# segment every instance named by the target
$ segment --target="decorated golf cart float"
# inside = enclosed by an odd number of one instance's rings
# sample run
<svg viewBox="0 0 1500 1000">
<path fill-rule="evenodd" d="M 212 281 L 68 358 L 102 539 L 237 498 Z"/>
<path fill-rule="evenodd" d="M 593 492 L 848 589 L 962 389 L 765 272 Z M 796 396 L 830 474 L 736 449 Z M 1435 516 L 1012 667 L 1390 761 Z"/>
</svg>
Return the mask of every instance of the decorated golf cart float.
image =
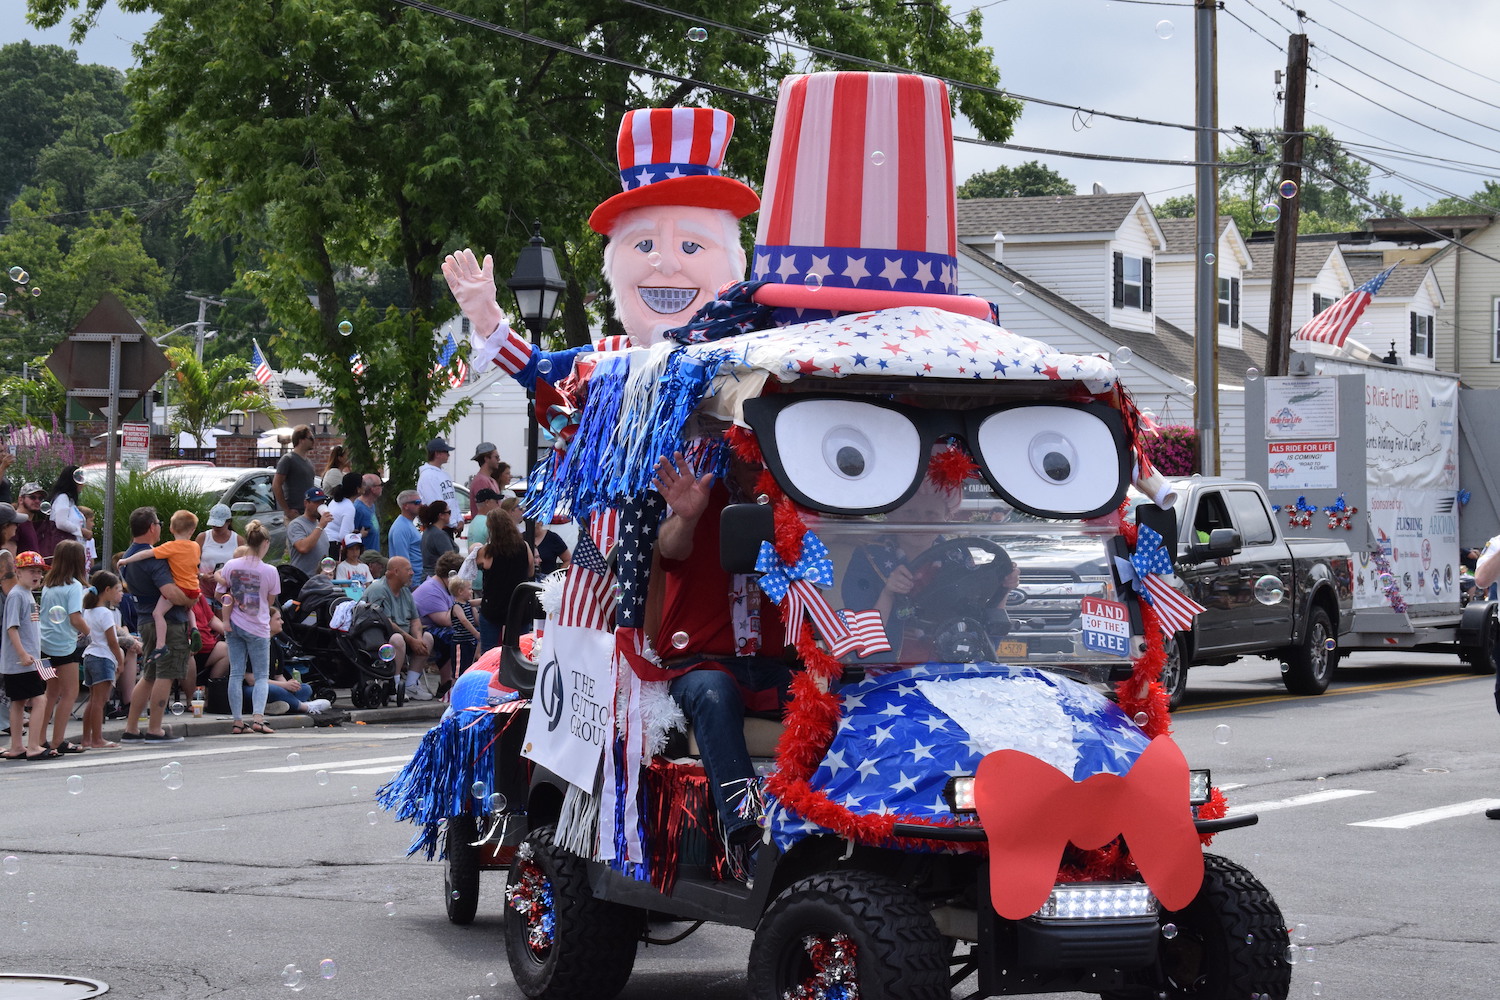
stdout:
<svg viewBox="0 0 1500 1000">
<path fill-rule="evenodd" d="M 532 658 L 506 646 L 465 694 L 381 800 L 422 827 L 412 850 L 445 851 L 453 919 L 472 919 L 480 868 L 506 865 L 505 942 L 516 983 L 532 998 L 606 998 L 625 986 L 650 914 L 753 928 L 749 983 L 755 998 L 936 998 L 975 975 L 974 996 L 1082 990 L 1114 997 L 1286 997 L 1286 928 L 1270 893 L 1242 866 L 1202 851 L 1214 834 L 1255 820 L 1229 816 L 1206 772 L 1192 771 L 1169 733 L 1162 637 L 1194 609 L 1171 585 L 1175 519 L 1137 440 L 1138 416 L 1107 358 L 1066 354 L 1000 328 L 989 304 L 954 294 L 951 173 L 930 170 L 917 245 L 868 248 L 871 226 L 839 243 L 830 231 L 800 232 L 791 169 L 802 157 L 837 158 L 816 122 L 888 88 L 890 122 L 871 119 L 855 143 L 908 155 L 914 133 L 943 163 L 950 143 L 946 91 L 936 80 L 866 74 L 819 74 L 783 84 L 751 282 L 735 285 L 656 347 L 582 355 L 562 386 L 577 414 L 529 500 L 537 515 L 565 509 L 588 525 L 568 574 L 539 597 L 547 618 Z M 656 489 L 659 459 L 678 455 L 694 475 L 734 481 L 734 468 L 761 467 L 752 487 L 723 509 L 718 531 L 725 571 L 751 580 L 781 617 L 798 665 L 780 721 L 746 718 L 746 741 L 760 777 L 743 790 L 739 807 L 763 832 L 746 868 L 729 864 L 711 791 L 667 686 L 676 665 L 653 639 L 653 548 L 666 507 Z M 1053 552 L 1105 552 L 1110 576 L 1029 587 Z M 896 563 L 910 571 L 911 587 L 895 601 L 882 589 Z M 1131 482 L 1161 504 L 1123 504 Z M 1071 613 L 1028 618 L 1028 599 Z M 915 197 L 892 188 L 892 205 Z"/>
</svg>

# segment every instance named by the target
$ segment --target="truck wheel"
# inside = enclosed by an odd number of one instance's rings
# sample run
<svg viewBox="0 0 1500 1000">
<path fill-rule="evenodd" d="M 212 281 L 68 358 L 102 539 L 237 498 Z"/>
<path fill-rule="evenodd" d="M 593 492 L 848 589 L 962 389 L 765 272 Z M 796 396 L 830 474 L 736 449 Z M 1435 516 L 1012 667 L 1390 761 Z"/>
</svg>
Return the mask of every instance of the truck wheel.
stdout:
<svg viewBox="0 0 1500 1000">
<path fill-rule="evenodd" d="M 448 919 L 457 926 L 472 923 L 477 911 L 480 876 L 479 849 L 471 846 L 478 836 L 474 818 L 466 815 L 449 818 L 446 827 L 445 857 L 443 862 L 444 884 L 444 901 Z"/>
<path fill-rule="evenodd" d="M 948 1000 L 949 942 L 939 933 L 928 909 L 908 888 L 892 879 L 866 872 L 831 872 L 802 879 L 785 889 L 760 920 L 751 950 L 747 974 L 753 1000 L 781 1000 L 808 987 L 830 997 L 842 985 L 844 994 L 867 1000 Z"/>
<path fill-rule="evenodd" d="M 1184 660 L 1182 640 L 1176 637 L 1169 637 L 1164 639 L 1166 658 L 1159 680 L 1169 699 L 1169 708 L 1174 710 L 1179 707 L 1185 695 L 1187 684 L 1187 665 Z"/>
<path fill-rule="evenodd" d="M 1315 695 L 1323 693 L 1328 687 L 1337 663 L 1337 649 L 1326 648 L 1335 635 L 1327 610 L 1316 604 L 1311 609 L 1303 643 L 1289 651 L 1286 660 L 1287 669 L 1283 673 L 1284 686 L 1291 693 L 1301 695 Z"/>
<path fill-rule="evenodd" d="M 1264 886 L 1246 869 L 1220 856 L 1205 855 L 1205 877 L 1197 897 L 1184 910 L 1161 913 L 1162 935 L 1159 957 L 1162 981 L 1142 988 L 1104 994 L 1104 1000 L 1121 1000 L 1138 997 L 1192 998 L 1196 1000 L 1242 1000 L 1253 995 L 1273 1000 L 1286 1000 L 1292 972 L 1284 957 L 1289 941 L 1280 909 Z"/>
<path fill-rule="evenodd" d="M 644 930 L 645 911 L 596 899 L 591 893 L 586 862 L 553 844 L 554 825 L 532 831 L 518 849 L 509 870 L 504 918 L 504 934 L 509 965 L 517 985 L 525 996 L 547 1000 L 610 1000 L 623 989 L 632 972 L 637 943 Z"/>
<path fill-rule="evenodd" d="M 1493 674 L 1496 669 L 1494 657 L 1497 644 L 1500 644 L 1500 620 L 1493 611 L 1486 617 L 1481 634 L 1481 641 L 1478 646 L 1464 647 L 1460 650 L 1460 656 L 1463 662 L 1470 667 L 1473 672 L 1480 675 Z"/>
</svg>

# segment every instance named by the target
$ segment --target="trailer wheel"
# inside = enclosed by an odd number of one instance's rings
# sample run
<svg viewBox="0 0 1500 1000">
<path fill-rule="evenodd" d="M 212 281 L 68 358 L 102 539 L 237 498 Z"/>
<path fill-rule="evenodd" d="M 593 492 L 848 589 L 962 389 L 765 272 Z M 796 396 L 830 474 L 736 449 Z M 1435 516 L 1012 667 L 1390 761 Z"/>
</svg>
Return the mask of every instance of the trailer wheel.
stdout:
<svg viewBox="0 0 1500 1000">
<path fill-rule="evenodd" d="M 1169 708 L 1175 710 L 1183 701 L 1187 687 L 1187 665 L 1184 654 L 1184 643 L 1179 637 L 1164 637 L 1164 647 L 1166 658 L 1159 680 L 1169 699 Z"/>
<path fill-rule="evenodd" d="M 447 822 L 445 852 L 443 864 L 445 908 L 449 921 L 457 925 L 466 925 L 472 922 L 477 912 L 480 878 L 479 848 L 471 846 L 478 836 L 475 820 L 472 816 L 463 815 L 450 818 Z"/>
<path fill-rule="evenodd" d="M 789 886 L 766 911 L 756 931 L 748 965 L 749 993 L 754 1000 L 782 1000 L 786 997 L 809 995 L 814 984 L 830 997 L 837 991 L 866 1000 L 947 1000 L 950 944 L 938 931 L 928 907 L 907 887 L 887 877 L 861 871 L 840 871 L 811 876 Z"/>
<path fill-rule="evenodd" d="M 1322 694 L 1328 688 L 1336 666 L 1338 654 L 1337 648 L 1328 648 L 1330 642 L 1334 642 L 1334 632 L 1327 610 L 1315 604 L 1311 609 L 1303 643 L 1289 651 L 1286 658 L 1286 669 L 1283 673 L 1283 683 L 1291 694 L 1306 695 Z"/>
<path fill-rule="evenodd" d="M 1460 658 L 1474 673 L 1482 675 L 1492 674 L 1496 672 L 1495 655 L 1500 643 L 1500 619 L 1492 609 L 1485 619 L 1481 632 L 1481 640 L 1478 646 L 1462 647 L 1459 652 Z"/>
</svg>

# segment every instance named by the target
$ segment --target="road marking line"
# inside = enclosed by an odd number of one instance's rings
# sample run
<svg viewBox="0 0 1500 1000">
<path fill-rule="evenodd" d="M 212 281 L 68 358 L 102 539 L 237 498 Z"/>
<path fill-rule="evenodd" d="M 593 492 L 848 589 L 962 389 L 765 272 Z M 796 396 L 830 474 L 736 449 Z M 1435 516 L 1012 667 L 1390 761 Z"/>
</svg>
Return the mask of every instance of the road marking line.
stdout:
<svg viewBox="0 0 1500 1000">
<path fill-rule="evenodd" d="M 265 773 L 280 774 L 306 772 L 323 770 L 334 771 L 339 768 L 378 764 L 403 763 L 411 758 L 410 753 L 398 756 L 393 756 L 281 766 L 265 768 L 249 769 L 247 773 Z"/>
<path fill-rule="evenodd" d="M 1251 697 L 1216 702 L 1173 710 L 1173 715 L 1187 714 L 1231 707 L 1243 707 L 1311 700 L 1343 695 L 1372 693 L 1468 680 L 1486 679 L 1478 674 L 1465 674 L 1449 675 L 1405 681 L 1331 688 L 1320 695 L 1299 696 L 1288 694 Z"/>
<path fill-rule="evenodd" d="M 1225 792 L 1245 787 L 1244 783 L 1224 783 L 1214 786 Z"/>
<path fill-rule="evenodd" d="M 1266 812 L 1308 805 L 1371 794 L 1374 790 L 1340 789 L 1330 789 L 1290 797 L 1284 799 L 1250 803 L 1237 803 L 1229 807 L 1229 813 Z"/>
<path fill-rule="evenodd" d="M 243 753 L 276 748 L 274 742 L 255 742 L 192 750 L 183 749 L 184 744 L 173 744 L 177 749 L 157 751 L 137 751 L 132 744 L 119 751 L 90 750 L 80 755 L 68 755 L 68 759 L 38 763 L 27 763 L 23 772 L 18 767 L 1 773 L 5 774 L 28 773 L 46 770 L 86 768 L 154 760 L 173 760 L 212 755 Z"/>
<path fill-rule="evenodd" d="M 338 770 L 331 773 L 346 775 L 362 775 L 394 773 L 402 769 L 400 766 L 382 766 L 376 767 L 347 770 Z"/>
<path fill-rule="evenodd" d="M 1433 808 L 1348 824 L 1349 826 L 1395 829 L 1408 829 L 1420 825 L 1456 817 L 1479 814 L 1491 808 L 1500 808 L 1500 799 L 1477 799 Z"/>
</svg>

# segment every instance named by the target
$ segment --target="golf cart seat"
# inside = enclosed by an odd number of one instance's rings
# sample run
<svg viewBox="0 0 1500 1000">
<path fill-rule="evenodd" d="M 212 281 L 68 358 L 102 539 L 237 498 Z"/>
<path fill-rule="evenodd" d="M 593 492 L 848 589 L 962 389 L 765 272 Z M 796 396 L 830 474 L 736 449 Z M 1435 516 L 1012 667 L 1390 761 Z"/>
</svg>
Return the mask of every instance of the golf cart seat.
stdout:
<svg viewBox="0 0 1500 1000">
<path fill-rule="evenodd" d="M 778 742 L 784 729 L 783 723 L 774 719 L 751 716 L 747 716 L 744 720 L 743 729 L 750 758 L 775 758 Z M 690 727 L 687 735 L 688 755 L 696 758 L 701 756 L 695 735 Z"/>
</svg>

